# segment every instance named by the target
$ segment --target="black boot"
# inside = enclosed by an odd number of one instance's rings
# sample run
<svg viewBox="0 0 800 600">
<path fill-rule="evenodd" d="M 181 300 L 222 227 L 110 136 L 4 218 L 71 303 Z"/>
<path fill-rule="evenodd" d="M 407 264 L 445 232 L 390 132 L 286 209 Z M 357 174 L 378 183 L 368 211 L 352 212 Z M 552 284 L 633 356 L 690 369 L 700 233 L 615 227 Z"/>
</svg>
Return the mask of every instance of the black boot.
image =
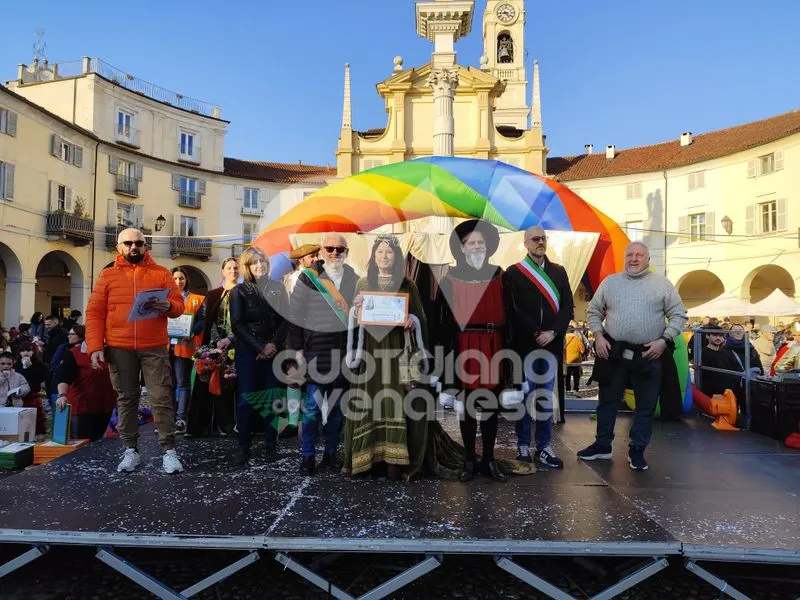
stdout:
<svg viewBox="0 0 800 600">
<path fill-rule="evenodd" d="M 280 432 L 279 437 L 281 439 L 290 439 L 298 437 L 298 427 L 296 426 L 288 425 Z"/>
<path fill-rule="evenodd" d="M 475 477 L 476 471 L 476 466 L 474 461 L 465 461 L 465 462 L 459 475 L 459 481 L 463 483 L 471 481 Z"/>
<path fill-rule="evenodd" d="M 480 472 L 485 475 L 489 476 L 493 480 L 497 482 L 504 483 L 508 481 L 508 475 L 504 472 L 496 461 L 493 460 L 486 463 L 482 463 L 480 467 Z"/>
<path fill-rule="evenodd" d="M 277 446 L 273 444 L 267 444 L 265 448 L 265 463 L 272 463 L 278 460 L 279 456 L 278 453 Z"/>
<path fill-rule="evenodd" d="M 341 472 L 343 465 L 338 459 L 336 452 L 327 453 L 327 451 L 324 455 L 320 465 L 320 467 L 332 472 L 337 473 Z"/>
<path fill-rule="evenodd" d="M 236 466 L 246 466 L 250 458 L 250 453 L 249 449 L 238 448 L 236 452 L 234 461 Z"/>
<path fill-rule="evenodd" d="M 303 457 L 298 471 L 301 475 L 308 476 L 313 476 L 315 473 L 315 461 L 314 457 Z"/>
</svg>

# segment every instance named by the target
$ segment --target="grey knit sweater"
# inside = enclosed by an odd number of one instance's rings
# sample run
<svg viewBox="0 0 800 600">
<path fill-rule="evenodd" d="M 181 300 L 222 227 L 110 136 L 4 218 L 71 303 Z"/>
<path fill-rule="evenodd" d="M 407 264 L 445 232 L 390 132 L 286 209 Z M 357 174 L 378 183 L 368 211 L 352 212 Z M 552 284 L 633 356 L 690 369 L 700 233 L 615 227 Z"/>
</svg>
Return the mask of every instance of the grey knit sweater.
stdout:
<svg viewBox="0 0 800 600">
<path fill-rule="evenodd" d="M 588 323 L 591 331 L 596 334 L 601 331 L 605 331 L 616 340 L 636 344 L 646 344 L 663 336 L 673 339 L 681 333 L 687 320 L 687 314 L 677 290 L 667 278 L 647 270 L 643 273 L 633 276 L 623 273 L 615 274 L 604 279 L 591 301 L 587 310 Z"/>
</svg>

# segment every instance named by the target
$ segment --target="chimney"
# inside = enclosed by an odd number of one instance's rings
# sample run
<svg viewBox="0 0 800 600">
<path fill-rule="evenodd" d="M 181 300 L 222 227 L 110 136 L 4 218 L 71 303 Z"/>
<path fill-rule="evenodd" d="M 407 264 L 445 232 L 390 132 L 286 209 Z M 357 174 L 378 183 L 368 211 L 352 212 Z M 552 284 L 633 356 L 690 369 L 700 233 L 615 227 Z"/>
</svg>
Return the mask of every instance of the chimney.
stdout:
<svg viewBox="0 0 800 600">
<path fill-rule="evenodd" d="M 298 166 L 302 166 L 302 160 L 298 160 Z"/>
<path fill-rule="evenodd" d="M 681 132 L 680 143 L 681 147 L 683 147 L 691 145 L 693 141 L 693 137 L 692 132 Z"/>
<path fill-rule="evenodd" d="M 616 155 L 616 149 L 614 145 L 607 145 L 606 150 L 606 158 L 609 159 L 614 159 Z"/>
<path fill-rule="evenodd" d="M 585 152 L 588 156 L 589 155 L 593 154 L 593 145 L 591 144 L 585 144 Z"/>
<path fill-rule="evenodd" d="M 91 58 L 89 57 L 82 57 L 82 72 L 83 74 L 87 74 L 91 72 Z"/>
</svg>

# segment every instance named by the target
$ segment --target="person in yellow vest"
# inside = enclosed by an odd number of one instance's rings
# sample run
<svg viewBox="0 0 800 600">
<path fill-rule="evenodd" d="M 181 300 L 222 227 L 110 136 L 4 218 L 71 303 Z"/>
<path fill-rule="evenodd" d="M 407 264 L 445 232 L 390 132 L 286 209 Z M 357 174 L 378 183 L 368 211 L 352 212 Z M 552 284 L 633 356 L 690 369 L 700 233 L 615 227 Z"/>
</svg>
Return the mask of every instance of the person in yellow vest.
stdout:
<svg viewBox="0 0 800 600">
<path fill-rule="evenodd" d="M 184 434 L 186 430 L 186 408 L 191 392 L 191 373 L 193 364 L 192 357 L 196 349 L 202 342 L 202 330 L 196 322 L 195 316 L 203 303 L 204 297 L 189 291 L 190 281 L 187 271 L 182 267 L 177 267 L 172 270 L 173 279 L 184 300 L 184 314 L 192 314 L 192 337 L 170 338 L 170 352 L 171 364 L 175 386 L 175 396 L 177 404 L 176 419 L 176 434 Z"/>
<path fill-rule="evenodd" d="M 581 364 L 586 348 L 581 338 L 576 332 L 574 327 L 570 326 L 565 337 L 565 348 L 566 380 L 566 391 L 571 391 L 573 381 L 575 393 L 579 391 L 580 381 L 582 370 Z"/>
</svg>

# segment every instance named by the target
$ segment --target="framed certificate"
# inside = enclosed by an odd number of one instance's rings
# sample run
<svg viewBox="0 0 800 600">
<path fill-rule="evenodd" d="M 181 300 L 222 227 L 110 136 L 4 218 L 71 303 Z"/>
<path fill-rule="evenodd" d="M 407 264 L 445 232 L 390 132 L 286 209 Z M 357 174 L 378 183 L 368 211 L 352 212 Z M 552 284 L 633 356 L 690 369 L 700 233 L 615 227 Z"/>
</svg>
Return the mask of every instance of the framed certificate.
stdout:
<svg viewBox="0 0 800 600">
<path fill-rule="evenodd" d="M 403 326 L 408 319 L 409 307 L 409 293 L 361 292 L 363 300 L 359 314 L 358 323 L 364 325 Z"/>
<path fill-rule="evenodd" d="M 167 330 L 169 338 L 187 338 L 192 337 L 191 332 L 194 319 L 194 314 L 186 313 L 176 318 L 167 318 L 168 323 Z"/>
</svg>

